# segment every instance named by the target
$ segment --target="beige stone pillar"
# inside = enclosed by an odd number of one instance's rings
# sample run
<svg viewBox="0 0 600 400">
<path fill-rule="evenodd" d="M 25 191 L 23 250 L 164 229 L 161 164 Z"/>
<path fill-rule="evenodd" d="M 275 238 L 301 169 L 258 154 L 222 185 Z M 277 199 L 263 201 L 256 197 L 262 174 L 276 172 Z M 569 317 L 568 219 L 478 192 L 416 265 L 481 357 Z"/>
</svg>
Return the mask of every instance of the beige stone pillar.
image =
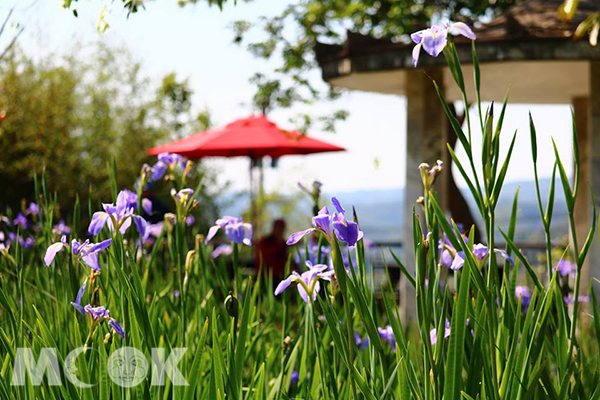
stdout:
<svg viewBox="0 0 600 400">
<path fill-rule="evenodd" d="M 447 120 L 443 108 L 430 79 L 434 79 L 443 90 L 443 76 L 441 70 L 429 70 L 425 71 L 417 69 L 406 71 L 407 123 L 406 160 L 406 178 L 404 212 L 403 243 L 403 263 L 410 272 L 414 274 L 415 266 L 412 235 L 412 213 L 418 197 L 422 195 L 423 191 L 420 175 L 418 169 L 419 163 L 426 162 L 433 166 L 438 159 L 445 161 L 446 154 Z M 407 281 L 403 278 L 400 282 L 400 299 L 404 320 L 414 318 L 416 314 L 415 292 Z M 442 205 L 446 203 L 443 194 L 446 180 L 442 178 L 435 185 Z M 449 174 L 449 170 L 444 170 L 442 176 Z"/>
<path fill-rule="evenodd" d="M 578 141 L 580 153 L 580 185 L 575 207 L 575 220 L 579 250 L 583 246 L 590 228 L 593 213 L 591 203 L 589 184 L 593 188 L 598 212 L 600 213 L 600 61 L 590 62 L 590 97 L 582 97 L 573 99 L 572 103 L 578 135 Z M 583 269 L 581 284 L 581 294 L 589 294 L 589 283 L 591 278 L 600 279 L 600 246 L 598 242 L 598 232 L 596 232 L 592 246 L 588 254 Z"/>
</svg>

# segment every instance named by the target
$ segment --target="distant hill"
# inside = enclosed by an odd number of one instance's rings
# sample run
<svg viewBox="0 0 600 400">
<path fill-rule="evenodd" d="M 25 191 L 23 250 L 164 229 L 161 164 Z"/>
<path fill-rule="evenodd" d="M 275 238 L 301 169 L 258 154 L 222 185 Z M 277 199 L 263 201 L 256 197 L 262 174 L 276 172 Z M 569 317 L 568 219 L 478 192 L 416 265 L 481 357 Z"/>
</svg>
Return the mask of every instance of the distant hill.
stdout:
<svg viewBox="0 0 600 400">
<path fill-rule="evenodd" d="M 345 204 L 353 204 L 357 211 L 361 226 L 367 238 L 375 242 L 402 242 L 404 188 L 383 190 L 369 190 L 337 193 L 338 198 Z M 535 188 L 533 181 L 518 181 L 506 183 L 503 188 L 497 208 L 497 224 L 501 227 L 508 227 L 515 192 L 519 189 L 518 218 L 516 237 L 516 241 L 524 241 L 539 242 L 543 241 L 543 230 L 540 219 Z M 557 181 L 555 189 L 555 202 L 553 224 L 553 234 L 557 239 L 568 233 L 567 220 L 568 216 L 561 184 Z M 462 188 L 461 192 L 468 202 L 479 226 L 483 228 L 481 219 L 478 218 L 476 206 L 467 188 Z M 540 179 L 540 185 L 542 201 L 545 207 L 550 186 L 551 179 Z"/>
<path fill-rule="evenodd" d="M 375 242 L 402 242 L 404 188 L 398 188 L 381 190 L 364 190 L 344 192 L 339 192 L 335 194 L 347 208 L 353 205 L 356 209 L 361 226 L 367 238 Z M 501 227 L 507 227 L 509 222 L 513 199 L 518 188 L 519 190 L 518 222 L 516 236 L 517 241 L 543 242 L 543 232 L 538 209 L 534 181 L 506 182 L 501 194 L 500 201 L 497 207 L 497 224 Z M 566 235 L 568 231 L 567 222 L 568 216 L 561 184 L 557 182 L 556 189 L 553 225 L 553 234 L 557 239 Z M 230 215 L 240 215 L 247 206 L 247 195 L 231 196 L 228 206 L 223 207 L 223 213 Z M 468 201 L 478 223 L 482 227 L 481 221 L 478 217 L 476 207 L 467 188 L 460 190 Z M 545 207 L 551 179 L 541 179 L 540 184 L 543 203 Z M 306 207 L 301 206 L 299 212 L 308 213 L 311 205 L 307 202 Z M 325 193 L 323 197 L 328 199 L 332 194 Z"/>
</svg>

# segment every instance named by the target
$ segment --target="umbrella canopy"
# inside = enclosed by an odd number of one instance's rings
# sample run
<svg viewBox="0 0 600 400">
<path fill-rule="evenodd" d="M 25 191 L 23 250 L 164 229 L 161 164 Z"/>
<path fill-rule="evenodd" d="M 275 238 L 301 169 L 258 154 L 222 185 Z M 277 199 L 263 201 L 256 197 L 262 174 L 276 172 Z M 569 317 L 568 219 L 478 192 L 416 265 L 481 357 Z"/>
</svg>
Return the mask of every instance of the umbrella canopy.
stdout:
<svg viewBox="0 0 600 400">
<path fill-rule="evenodd" d="M 230 157 L 247 156 L 253 158 L 261 158 L 266 156 L 277 158 L 286 155 L 297 155 L 338 151 L 344 151 L 345 149 L 307 136 L 299 132 L 282 130 L 265 116 L 261 115 L 237 120 L 221 128 L 208 130 L 194 134 L 185 138 L 161 145 L 148 150 L 148 155 L 156 155 L 163 152 L 176 153 L 190 159 L 196 159 L 206 157 Z"/>
</svg>

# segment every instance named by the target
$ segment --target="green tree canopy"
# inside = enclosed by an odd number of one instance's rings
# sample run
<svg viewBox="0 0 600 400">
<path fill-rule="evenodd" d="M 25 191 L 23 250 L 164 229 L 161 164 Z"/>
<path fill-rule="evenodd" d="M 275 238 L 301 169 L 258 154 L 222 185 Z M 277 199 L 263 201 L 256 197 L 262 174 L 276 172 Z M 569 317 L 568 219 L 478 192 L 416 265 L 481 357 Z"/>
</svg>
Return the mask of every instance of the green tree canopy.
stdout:
<svg viewBox="0 0 600 400">
<path fill-rule="evenodd" d="M 111 48 L 99 43 L 65 58 L 50 57 L 37 62 L 17 50 L 0 65 L 0 109 L 2 119 L 0 125 L 0 177 L 0 207 L 19 207 L 22 199 L 33 200 L 33 177 L 45 168 L 50 190 L 56 191 L 59 202 L 64 208 L 63 213 L 69 213 L 78 193 L 85 203 L 90 187 L 94 190 L 94 201 L 109 201 L 111 197 L 110 184 L 107 178 L 107 165 L 114 159 L 118 168 L 118 187 L 133 187 L 144 162 L 152 163 L 145 152 L 160 141 L 177 137 L 181 133 L 203 128 L 211 122 L 207 110 L 194 117 L 191 101 L 192 93 L 186 80 L 178 80 L 176 74 L 169 74 L 158 84 L 154 84 L 143 74 L 141 64 L 133 59 L 127 50 Z M 198 172 L 206 175 L 207 182 L 214 182 L 214 176 L 201 163 L 196 164 Z M 207 195 L 205 206 L 212 220 L 217 209 Z M 81 52 L 92 53 L 93 57 L 82 56 Z"/>
</svg>

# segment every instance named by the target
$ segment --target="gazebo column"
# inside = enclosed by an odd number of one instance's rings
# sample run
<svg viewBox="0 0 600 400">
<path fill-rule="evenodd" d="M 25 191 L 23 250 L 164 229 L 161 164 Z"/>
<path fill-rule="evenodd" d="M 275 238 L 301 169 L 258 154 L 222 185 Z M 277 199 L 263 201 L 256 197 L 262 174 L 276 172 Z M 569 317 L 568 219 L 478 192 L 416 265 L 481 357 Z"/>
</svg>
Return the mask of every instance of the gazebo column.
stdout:
<svg viewBox="0 0 600 400">
<path fill-rule="evenodd" d="M 589 230 L 593 213 L 588 182 L 595 191 L 596 207 L 600 213 L 600 62 L 593 60 L 590 64 L 590 86 L 589 97 L 574 98 L 572 102 L 577 130 L 580 153 L 580 180 L 578 197 L 575 206 L 575 220 L 579 250 L 584 245 Z M 583 268 L 581 283 L 581 293 L 587 294 L 589 290 L 589 284 L 590 278 L 600 278 L 600 247 L 596 242 L 597 232 Z"/>
<path fill-rule="evenodd" d="M 412 219 L 413 207 L 420 213 L 420 209 L 416 204 L 416 199 L 424 193 L 418 166 L 423 162 L 429 163 L 432 167 L 439 158 L 448 165 L 446 157 L 448 153 L 445 149 L 447 138 L 447 118 L 435 90 L 431 79 L 435 80 L 442 89 L 443 87 L 442 71 L 438 69 L 432 70 L 406 70 L 407 126 L 406 153 L 406 177 L 404 207 L 403 248 L 403 264 L 413 274 L 416 266 L 413 249 Z M 413 289 L 403 277 L 400 282 L 400 300 L 404 320 L 414 318 L 416 314 L 415 294 Z M 445 169 L 435 185 L 439 200 L 445 209 L 448 196 L 444 196 L 450 171 Z M 422 224 L 425 218 L 421 218 Z"/>
</svg>

